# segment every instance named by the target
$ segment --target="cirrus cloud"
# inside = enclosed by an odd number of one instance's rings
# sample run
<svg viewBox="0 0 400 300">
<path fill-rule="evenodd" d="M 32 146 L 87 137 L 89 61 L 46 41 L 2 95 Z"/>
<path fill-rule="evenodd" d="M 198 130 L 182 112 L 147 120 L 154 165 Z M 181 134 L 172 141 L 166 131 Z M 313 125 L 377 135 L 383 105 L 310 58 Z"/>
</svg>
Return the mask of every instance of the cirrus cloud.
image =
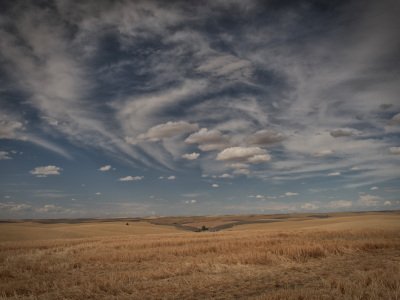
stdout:
<svg viewBox="0 0 400 300">
<path fill-rule="evenodd" d="M 330 172 L 332 173 L 328 173 L 327 176 L 340 176 L 341 174 L 341 172 Z"/>
<path fill-rule="evenodd" d="M 138 139 L 145 140 L 154 141 L 158 141 L 165 138 L 170 138 L 178 135 L 193 132 L 199 129 L 198 124 L 192 124 L 185 121 L 181 121 L 175 122 L 169 121 L 169 122 L 161 124 L 155 126 L 150 128 L 147 132 L 138 136 Z"/>
<path fill-rule="evenodd" d="M 339 137 L 347 137 L 352 136 L 360 133 L 358 132 L 360 131 L 350 128 L 338 128 L 340 129 L 335 129 L 330 132 L 330 134 L 331 136 L 336 138 Z"/>
<path fill-rule="evenodd" d="M 285 135 L 279 132 L 272 130 L 262 130 L 258 131 L 252 135 L 247 139 L 249 144 L 262 146 L 274 144 L 282 141 L 286 138 Z"/>
</svg>

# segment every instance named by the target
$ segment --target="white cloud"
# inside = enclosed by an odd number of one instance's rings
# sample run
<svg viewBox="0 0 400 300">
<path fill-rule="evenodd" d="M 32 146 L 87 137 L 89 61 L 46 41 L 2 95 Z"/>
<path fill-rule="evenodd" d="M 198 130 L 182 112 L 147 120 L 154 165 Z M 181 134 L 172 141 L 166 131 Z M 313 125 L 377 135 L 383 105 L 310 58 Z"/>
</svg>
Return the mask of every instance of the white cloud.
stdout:
<svg viewBox="0 0 400 300">
<path fill-rule="evenodd" d="M 192 132 L 198 130 L 198 124 L 192 124 L 185 121 L 181 121 L 175 122 L 169 121 L 169 122 L 162 124 L 157 125 L 151 128 L 145 133 L 138 136 L 138 139 L 153 141 L 158 141 L 165 138 L 168 138 L 179 135 Z"/>
<path fill-rule="evenodd" d="M 392 205 L 391 201 L 388 201 L 388 200 L 384 202 L 384 206 L 391 206 Z"/>
<path fill-rule="evenodd" d="M 8 160 L 13 158 L 9 155 L 9 152 L 5 151 L 0 151 L 0 160 Z"/>
<path fill-rule="evenodd" d="M 197 200 L 193 199 L 191 200 L 186 200 L 185 203 L 188 204 L 193 204 L 197 203 Z"/>
<path fill-rule="evenodd" d="M 255 198 L 258 199 L 263 199 L 266 198 L 262 195 L 256 195 Z"/>
<path fill-rule="evenodd" d="M 46 213 L 63 213 L 68 212 L 71 210 L 52 204 L 47 204 L 42 207 L 35 209 L 37 212 Z"/>
<path fill-rule="evenodd" d="M 245 79 L 249 77 L 252 71 L 251 62 L 237 57 L 232 55 L 217 55 L 207 60 L 197 68 L 197 71 L 208 73 L 216 77 L 225 77 L 226 79 L 237 80 L 241 80 Z"/>
<path fill-rule="evenodd" d="M 233 174 L 238 175 L 248 175 L 250 174 L 250 170 L 245 168 L 238 168 L 234 170 L 233 173 Z"/>
<path fill-rule="evenodd" d="M 103 193 L 99 192 L 94 193 L 97 195 L 101 195 Z"/>
<path fill-rule="evenodd" d="M 165 176 L 160 176 L 159 179 L 162 180 L 164 179 L 169 180 L 175 180 L 176 178 L 176 176 L 172 175 L 171 175 L 167 177 Z"/>
<path fill-rule="evenodd" d="M 285 196 L 295 196 L 300 195 L 298 193 L 294 192 L 287 192 L 286 191 Z"/>
<path fill-rule="evenodd" d="M 330 172 L 332 173 L 328 173 L 327 176 L 340 176 L 341 174 L 341 172 Z"/>
<path fill-rule="evenodd" d="M 269 154 L 258 154 L 260 155 L 255 155 L 248 158 L 247 161 L 248 162 L 254 164 L 263 163 L 269 161 L 270 161 L 271 157 Z"/>
<path fill-rule="evenodd" d="M 400 113 L 399 113 L 394 116 L 392 118 L 389 123 L 389 124 L 393 125 L 398 124 L 400 124 Z"/>
<path fill-rule="evenodd" d="M 123 177 L 119 178 L 119 181 L 124 181 L 122 182 L 131 181 L 139 181 L 143 179 L 145 177 L 143 176 L 125 176 L 127 177 Z"/>
<path fill-rule="evenodd" d="M 316 157 L 323 157 L 332 155 L 334 152 L 333 150 L 329 149 L 322 149 L 324 150 L 320 150 L 313 153 L 313 156 Z"/>
<path fill-rule="evenodd" d="M 136 145 L 137 143 L 137 139 L 136 139 L 132 137 L 126 136 L 124 139 L 126 143 L 133 145 Z"/>
<path fill-rule="evenodd" d="M 259 163 L 268 161 L 272 158 L 269 155 L 266 150 L 258 147 L 237 147 L 233 147 L 227 148 L 220 152 L 217 156 L 217 160 L 226 161 L 241 161 L 251 163 Z"/>
<path fill-rule="evenodd" d="M 218 188 L 220 186 L 217 184 L 212 184 L 211 186 L 214 188 Z"/>
<path fill-rule="evenodd" d="M 358 200 L 358 204 L 364 206 L 377 206 L 382 200 L 382 198 L 381 197 L 367 194 L 362 194 L 364 195 L 360 195 Z"/>
<path fill-rule="evenodd" d="M 380 187 L 374 186 L 369 189 L 371 190 L 378 190 L 379 188 Z"/>
<path fill-rule="evenodd" d="M 203 151 L 219 150 L 225 148 L 228 144 L 228 138 L 221 133 L 220 131 L 215 129 L 209 130 L 206 128 L 201 128 L 199 131 L 192 134 L 186 138 L 185 143 L 190 144 L 198 144 L 199 148 Z"/>
<path fill-rule="evenodd" d="M 230 174 L 226 173 L 223 174 L 217 177 L 222 178 L 233 178 L 234 176 Z"/>
<path fill-rule="evenodd" d="M 31 205 L 25 204 L 21 204 L 10 202 L 8 203 L 0 203 L 0 213 L 1 211 L 18 212 L 30 211 L 33 209 Z"/>
<path fill-rule="evenodd" d="M 182 158 L 189 160 L 195 160 L 201 155 L 198 153 L 195 152 L 191 153 L 187 153 L 182 155 Z"/>
<path fill-rule="evenodd" d="M 11 120 L 10 118 L 5 115 L 1 114 L 0 117 L 0 139 L 19 139 L 21 138 L 20 131 L 24 130 L 24 127 L 22 123 L 18 121 Z"/>
<path fill-rule="evenodd" d="M 315 210 L 319 208 L 319 206 L 313 203 L 305 203 L 301 205 L 301 208 L 305 210 Z"/>
<path fill-rule="evenodd" d="M 266 130 L 261 130 L 249 136 L 247 140 L 249 144 L 262 146 L 264 145 L 268 145 L 277 143 L 282 141 L 286 138 L 284 134 L 281 133 L 273 130 L 269 130 L 265 129 Z"/>
<path fill-rule="evenodd" d="M 37 177 L 46 177 L 52 175 L 60 175 L 61 168 L 53 165 L 47 165 L 49 166 L 45 166 L 37 167 L 34 169 L 29 172 Z"/>
<path fill-rule="evenodd" d="M 400 147 L 391 147 L 389 150 L 390 153 L 395 155 L 399 155 L 400 153 Z"/>
<path fill-rule="evenodd" d="M 111 165 L 105 165 L 101 167 L 98 169 L 98 170 L 103 172 L 111 170 L 112 166 L 111 168 Z"/>
<path fill-rule="evenodd" d="M 245 169 L 249 168 L 249 165 L 244 163 L 231 163 L 233 164 L 229 164 L 229 168 L 230 167 L 234 169 Z"/>
<path fill-rule="evenodd" d="M 333 200 L 335 201 L 331 201 L 328 203 L 328 207 L 333 208 L 347 208 L 352 206 L 353 204 L 353 202 L 348 200 Z"/>
<path fill-rule="evenodd" d="M 355 129 L 349 128 L 338 128 L 340 129 L 335 129 L 330 132 L 330 134 L 331 136 L 336 138 L 339 137 L 347 137 L 359 134 L 359 131 Z"/>
</svg>

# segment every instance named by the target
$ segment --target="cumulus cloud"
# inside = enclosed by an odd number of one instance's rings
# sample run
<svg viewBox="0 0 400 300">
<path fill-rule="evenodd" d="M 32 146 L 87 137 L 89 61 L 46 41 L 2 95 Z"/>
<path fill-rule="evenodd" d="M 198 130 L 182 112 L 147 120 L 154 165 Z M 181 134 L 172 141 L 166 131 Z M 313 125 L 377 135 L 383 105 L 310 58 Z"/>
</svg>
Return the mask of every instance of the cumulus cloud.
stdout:
<svg viewBox="0 0 400 300">
<path fill-rule="evenodd" d="M 46 213 L 62 213 L 69 212 L 70 210 L 63 207 L 52 204 L 47 204 L 42 207 L 35 209 L 37 212 Z"/>
<path fill-rule="evenodd" d="M 340 176 L 341 174 L 341 172 L 331 172 L 330 174 L 329 172 L 327 176 Z"/>
<path fill-rule="evenodd" d="M 217 184 L 212 184 L 211 186 L 214 188 L 218 188 L 220 186 Z"/>
<path fill-rule="evenodd" d="M 194 152 L 192 153 L 187 153 L 182 155 L 182 159 L 183 158 L 187 160 L 195 160 L 201 155 L 198 153 Z"/>
<path fill-rule="evenodd" d="M 400 124 L 400 113 L 398 113 L 392 117 L 389 123 L 389 124 L 394 125 Z"/>
<path fill-rule="evenodd" d="M 111 165 L 105 165 L 101 167 L 98 169 L 98 170 L 103 172 L 111 170 L 112 166 L 111 168 Z"/>
<path fill-rule="evenodd" d="M 260 154 L 252 156 L 247 159 L 247 162 L 254 164 L 256 164 L 266 162 L 270 160 L 271 158 L 272 157 L 268 154 Z"/>
<path fill-rule="evenodd" d="M 347 208 L 352 207 L 353 203 L 352 201 L 346 200 L 334 200 L 329 202 L 328 205 L 329 208 L 335 208 L 333 209 L 340 208 Z"/>
<path fill-rule="evenodd" d="M 378 206 L 383 199 L 381 197 L 367 194 L 364 194 L 359 196 L 358 203 L 359 205 L 364 206 L 370 207 L 371 206 Z"/>
<path fill-rule="evenodd" d="M 400 155 L 400 147 L 390 147 L 389 152 L 392 154 L 396 155 Z"/>
<path fill-rule="evenodd" d="M 295 196 L 300 195 L 298 193 L 294 192 L 287 192 L 286 191 L 285 196 Z"/>
<path fill-rule="evenodd" d="M 388 200 L 384 202 L 384 206 L 391 206 L 392 205 L 391 201 L 388 201 Z"/>
<path fill-rule="evenodd" d="M 355 135 L 359 134 L 359 131 L 355 129 L 349 128 L 339 128 L 331 131 L 330 134 L 331 136 L 336 138 L 339 137 L 346 137 Z"/>
<path fill-rule="evenodd" d="M 97 195 L 101 195 L 103 193 L 99 192 L 94 193 Z"/>
<path fill-rule="evenodd" d="M 175 180 L 176 178 L 176 176 L 172 175 L 170 176 L 169 176 L 165 179 L 170 180 Z"/>
<path fill-rule="evenodd" d="M 313 203 L 305 203 L 301 205 L 301 208 L 305 210 L 315 210 L 319 208 L 319 206 Z"/>
<path fill-rule="evenodd" d="M 229 167 L 233 168 L 234 169 L 245 169 L 249 168 L 249 165 L 245 163 L 232 163 L 228 165 L 230 166 Z"/>
<path fill-rule="evenodd" d="M 198 147 L 203 151 L 219 150 L 225 148 L 228 144 L 228 138 L 221 133 L 220 131 L 215 129 L 209 130 L 206 128 L 201 128 L 199 131 L 192 134 L 186 138 L 185 143 L 190 144 L 198 144 Z"/>
<path fill-rule="evenodd" d="M 234 176 L 230 174 L 226 173 L 223 174 L 217 177 L 222 178 L 233 178 Z"/>
<path fill-rule="evenodd" d="M 258 147 L 243 147 L 237 146 L 239 147 L 233 147 L 227 148 L 220 152 L 217 156 L 217 160 L 224 161 L 237 161 L 251 163 L 255 164 L 269 161 L 271 158 L 269 154 L 268 154 L 266 150 Z"/>
<path fill-rule="evenodd" d="M 250 170 L 246 168 L 238 168 L 234 170 L 233 173 L 233 174 L 238 175 L 248 175 L 250 174 Z"/>
<path fill-rule="evenodd" d="M 0 151 L 0 160 L 8 160 L 13 158 L 9 155 L 9 152 L 5 151 Z"/>
<path fill-rule="evenodd" d="M 55 175 L 60 175 L 60 170 L 61 172 L 62 168 L 52 165 L 47 165 L 49 166 L 45 166 L 37 167 L 30 171 L 31 174 L 36 176 L 37 177 L 45 177 Z"/>
<path fill-rule="evenodd" d="M 185 203 L 188 204 L 193 204 L 197 203 L 197 200 L 193 199 L 191 200 L 186 200 Z"/>
<path fill-rule="evenodd" d="M 145 140 L 154 141 L 158 141 L 165 138 L 170 138 L 178 135 L 193 132 L 199 129 L 198 124 L 192 124 L 185 121 L 181 121 L 175 122 L 170 121 L 164 124 L 160 124 L 150 128 L 147 132 L 138 136 L 138 139 Z"/>
<path fill-rule="evenodd" d="M 324 150 L 320 150 L 313 153 L 313 156 L 316 157 L 323 157 L 332 155 L 334 152 L 333 150 L 329 149 L 322 149 Z"/>
<path fill-rule="evenodd" d="M 19 132 L 24 129 L 24 127 L 22 123 L 17 121 L 11 120 L 7 117 L 5 115 L 1 115 L 0 118 L 0 139 L 17 139 L 21 138 Z"/>
<path fill-rule="evenodd" d="M 285 139 L 285 135 L 279 132 L 273 130 L 269 130 L 265 129 L 266 130 L 261 130 L 249 136 L 247 140 L 249 144 L 254 145 L 265 146 L 277 143 L 282 141 Z"/>
<path fill-rule="evenodd" d="M 143 176 L 124 176 L 126 177 L 122 177 L 117 180 L 124 182 L 129 181 L 139 181 L 143 179 L 145 177 Z"/>
<path fill-rule="evenodd" d="M 33 208 L 31 205 L 22 203 L 21 204 L 12 202 L 7 202 L 9 203 L 0 203 L 0 211 L 17 212 L 24 212 L 33 210 Z"/>
</svg>

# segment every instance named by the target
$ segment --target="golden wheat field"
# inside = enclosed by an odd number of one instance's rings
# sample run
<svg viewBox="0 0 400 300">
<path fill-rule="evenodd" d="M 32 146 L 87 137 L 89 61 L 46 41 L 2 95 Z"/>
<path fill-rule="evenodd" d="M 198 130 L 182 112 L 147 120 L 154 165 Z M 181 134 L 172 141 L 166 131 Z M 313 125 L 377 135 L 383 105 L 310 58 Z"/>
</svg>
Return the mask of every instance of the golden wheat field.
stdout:
<svg viewBox="0 0 400 300">
<path fill-rule="evenodd" d="M 391 213 L 335 214 L 327 216 L 301 216 L 277 217 L 277 222 L 261 222 L 264 217 L 248 217 L 245 224 L 235 216 L 221 217 L 218 223 L 217 217 L 203 218 L 160 219 L 129 222 L 124 221 L 102 222 L 95 221 L 75 224 L 56 223 L 48 224 L 34 222 L 0 223 L 0 299 L 400 299 L 400 213 Z M 160 223 L 183 224 L 225 224 L 229 221 L 236 222 L 235 226 L 216 232 L 191 232 Z"/>
</svg>

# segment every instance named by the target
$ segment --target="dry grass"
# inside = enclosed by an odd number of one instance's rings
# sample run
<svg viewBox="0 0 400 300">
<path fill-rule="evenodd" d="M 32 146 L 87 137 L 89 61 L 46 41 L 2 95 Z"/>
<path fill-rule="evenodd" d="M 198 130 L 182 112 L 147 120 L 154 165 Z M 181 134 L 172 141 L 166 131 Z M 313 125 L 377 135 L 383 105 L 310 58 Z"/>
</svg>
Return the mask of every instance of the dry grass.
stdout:
<svg viewBox="0 0 400 300">
<path fill-rule="evenodd" d="M 80 239 L 65 239 L 36 241 L 2 242 L 0 246 L 0 299 L 221 299 L 400 299 L 400 217 L 395 225 L 392 218 L 377 214 L 371 223 L 353 218 L 354 222 L 338 219 L 334 228 L 333 222 L 310 229 L 308 221 L 299 221 L 297 229 L 283 228 L 286 222 L 254 225 L 259 227 L 220 232 L 144 234 Z M 282 226 L 269 231 L 268 226 Z M 379 217 L 382 226 L 375 226 Z"/>
<path fill-rule="evenodd" d="M 131 222 L 121 221 L 119 222 L 93 222 L 73 224 L 67 224 L 63 223 L 55 224 L 44 224 L 32 222 L 6 223 L 0 224 L 0 242 L 7 241 L 37 240 L 50 239 L 67 239 L 76 238 L 99 237 L 112 236 L 131 235 L 154 234 L 179 232 L 176 228 L 167 226 L 157 226 L 144 221 L 140 222 Z M 128 222 L 128 226 L 124 225 Z"/>
</svg>

